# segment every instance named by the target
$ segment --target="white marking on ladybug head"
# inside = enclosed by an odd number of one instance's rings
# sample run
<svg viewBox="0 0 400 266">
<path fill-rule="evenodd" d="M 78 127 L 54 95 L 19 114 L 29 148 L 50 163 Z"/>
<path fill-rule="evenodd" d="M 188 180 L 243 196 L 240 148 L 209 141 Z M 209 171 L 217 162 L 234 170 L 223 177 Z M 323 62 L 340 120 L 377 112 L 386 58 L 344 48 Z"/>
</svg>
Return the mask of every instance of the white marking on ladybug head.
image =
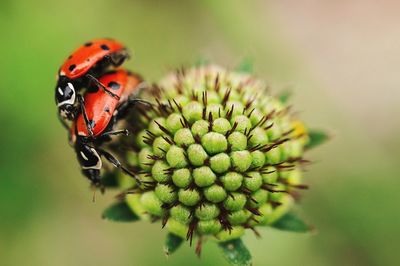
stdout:
<svg viewBox="0 0 400 266">
<path fill-rule="evenodd" d="M 71 97 L 57 104 L 58 108 L 59 106 L 66 105 L 66 104 L 73 105 L 75 102 L 76 97 L 76 93 L 73 85 L 69 82 L 68 82 L 66 87 L 65 90 L 66 91 L 70 90 L 71 91 L 70 96 Z M 61 91 L 63 91 L 59 88 L 59 93 L 62 95 L 64 95 L 64 92 L 60 92 Z"/>
<path fill-rule="evenodd" d="M 98 153 L 94 148 L 90 148 L 90 150 L 91 150 L 93 154 L 97 159 L 96 165 L 90 166 L 82 166 L 82 169 L 96 169 L 100 170 L 102 167 L 102 161 L 99 154 Z"/>
<path fill-rule="evenodd" d="M 58 93 L 63 96 L 64 94 L 60 87 L 58 87 Z"/>
<path fill-rule="evenodd" d="M 83 159 L 87 161 L 88 161 L 88 159 L 85 154 L 81 151 L 80 152 L 80 153 Z"/>
</svg>

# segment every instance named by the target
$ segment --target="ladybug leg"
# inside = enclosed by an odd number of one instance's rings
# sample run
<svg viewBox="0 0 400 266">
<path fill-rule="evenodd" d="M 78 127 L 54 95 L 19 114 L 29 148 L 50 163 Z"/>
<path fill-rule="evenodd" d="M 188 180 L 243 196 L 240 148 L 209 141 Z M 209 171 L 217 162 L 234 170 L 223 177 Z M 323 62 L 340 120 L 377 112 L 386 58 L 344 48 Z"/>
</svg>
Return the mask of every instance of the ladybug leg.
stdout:
<svg viewBox="0 0 400 266">
<path fill-rule="evenodd" d="M 100 136 L 103 137 L 101 136 L 117 135 L 123 135 L 127 136 L 129 135 L 129 131 L 126 129 L 122 129 L 124 130 L 118 130 L 105 132 Z"/>
<path fill-rule="evenodd" d="M 100 82 L 95 77 L 90 74 L 86 74 L 87 79 L 88 78 L 99 87 L 103 89 L 104 91 L 105 92 L 114 98 L 118 100 L 120 99 L 120 96 L 117 95 L 112 92 L 108 89 Z"/>
<path fill-rule="evenodd" d="M 69 131 L 70 129 L 69 125 L 67 124 L 65 120 L 61 117 L 60 113 L 58 111 L 58 118 L 61 123 L 63 127 Z"/>
<path fill-rule="evenodd" d="M 99 150 L 101 154 L 102 155 L 114 166 L 117 168 L 121 169 L 122 171 L 135 179 L 139 186 L 142 182 L 138 177 L 138 176 L 125 167 L 120 163 L 118 159 L 117 159 L 111 154 L 106 151 L 102 150 Z"/>
<path fill-rule="evenodd" d="M 152 103 L 149 102 L 141 99 L 135 98 L 128 98 L 128 100 L 122 103 L 117 109 L 118 111 L 114 119 L 117 120 L 125 117 L 128 112 L 128 111 L 130 108 L 134 108 L 137 104 L 142 104 L 151 107 L 153 107 Z"/>
<path fill-rule="evenodd" d="M 87 130 L 89 133 L 90 137 L 94 137 L 92 129 L 92 126 L 89 120 L 86 112 L 84 100 L 82 96 L 83 95 L 78 94 L 77 97 L 78 100 L 80 105 L 81 111 L 82 112 L 85 123 Z"/>
</svg>

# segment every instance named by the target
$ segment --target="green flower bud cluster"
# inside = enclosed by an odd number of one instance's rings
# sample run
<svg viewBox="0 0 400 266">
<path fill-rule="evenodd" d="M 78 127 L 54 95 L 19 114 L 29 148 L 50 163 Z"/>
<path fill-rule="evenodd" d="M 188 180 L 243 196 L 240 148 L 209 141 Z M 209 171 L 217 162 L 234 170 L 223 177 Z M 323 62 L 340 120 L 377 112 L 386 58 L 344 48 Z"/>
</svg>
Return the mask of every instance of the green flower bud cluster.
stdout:
<svg viewBox="0 0 400 266">
<path fill-rule="evenodd" d="M 136 168 L 139 176 L 148 185 L 139 189 L 133 183 L 123 182 L 122 188 L 134 188 L 135 193 L 128 194 L 125 199 L 130 208 L 139 216 L 153 221 L 158 220 L 173 234 L 191 240 L 193 236 L 212 236 L 221 241 L 239 238 L 248 229 L 271 224 L 288 212 L 299 189 L 303 188 L 301 166 L 304 147 L 307 142 L 307 134 L 301 122 L 297 121 L 291 116 L 289 108 L 282 102 L 268 94 L 267 87 L 263 82 L 247 74 L 231 72 L 216 66 L 205 66 L 178 71 L 168 76 L 157 85 L 148 90 L 144 98 L 155 103 L 151 106 L 141 106 L 127 122 L 134 133 L 128 138 L 133 150 L 126 153 L 127 160 L 132 168 Z"/>
</svg>

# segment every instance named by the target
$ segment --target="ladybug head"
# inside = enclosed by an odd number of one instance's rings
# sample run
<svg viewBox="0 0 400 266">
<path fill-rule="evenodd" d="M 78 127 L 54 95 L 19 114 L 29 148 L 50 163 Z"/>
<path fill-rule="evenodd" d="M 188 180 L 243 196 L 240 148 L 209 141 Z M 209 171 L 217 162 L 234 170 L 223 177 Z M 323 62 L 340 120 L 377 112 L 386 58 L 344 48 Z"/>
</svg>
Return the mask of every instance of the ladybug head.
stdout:
<svg viewBox="0 0 400 266">
<path fill-rule="evenodd" d="M 100 170 L 102 167 L 102 162 L 100 156 L 98 152 L 95 148 L 89 146 L 82 142 L 81 138 L 77 138 L 75 145 L 75 149 L 78 160 L 81 166 L 82 172 L 94 185 L 98 185 L 100 181 Z"/>
<path fill-rule="evenodd" d="M 60 82 L 58 82 L 56 90 L 55 95 L 56 102 L 61 116 L 66 119 L 73 120 L 75 117 L 77 113 L 77 108 L 75 104 L 76 100 L 76 92 L 74 87 L 72 83 L 68 81 L 63 82 L 65 81 L 60 80 Z"/>
</svg>

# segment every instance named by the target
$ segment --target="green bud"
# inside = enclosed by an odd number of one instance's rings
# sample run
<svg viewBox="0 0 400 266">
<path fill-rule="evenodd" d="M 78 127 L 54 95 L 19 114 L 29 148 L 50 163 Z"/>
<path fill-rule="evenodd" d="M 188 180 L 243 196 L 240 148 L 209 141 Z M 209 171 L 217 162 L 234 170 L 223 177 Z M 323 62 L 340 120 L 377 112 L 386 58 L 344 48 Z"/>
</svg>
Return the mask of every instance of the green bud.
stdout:
<svg viewBox="0 0 400 266">
<path fill-rule="evenodd" d="M 223 134 L 212 132 L 210 132 L 206 134 L 201 138 L 202 145 L 209 154 L 215 154 L 226 151 L 227 149 L 227 140 Z"/>
<path fill-rule="evenodd" d="M 281 137 L 282 133 L 280 128 L 275 123 L 272 127 L 267 130 L 267 133 L 268 137 L 271 141 L 275 141 Z"/>
<path fill-rule="evenodd" d="M 197 225 L 197 229 L 200 234 L 214 234 L 218 233 L 221 229 L 221 225 L 219 221 L 215 219 L 213 220 L 203 221 L 199 221 Z"/>
<path fill-rule="evenodd" d="M 258 150 L 251 152 L 252 162 L 251 167 L 254 168 L 259 168 L 263 166 L 264 166 L 265 162 L 265 154 Z"/>
<path fill-rule="evenodd" d="M 268 137 L 267 134 L 264 129 L 257 127 L 251 133 L 252 137 L 250 138 L 249 143 L 250 147 L 255 147 L 253 146 L 259 145 L 261 146 L 269 143 Z"/>
<path fill-rule="evenodd" d="M 238 116 L 242 114 L 244 109 L 244 108 L 243 104 L 238 101 L 228 101 L 226 106 L 226 110 L 231 110 L 232 106 L 233 106 L 232 118 L 233 117 Z M 232 119 L 231 123 L 233 121 Z M 233 123 L 232 124 L 233 126 Z"/>
<path fill-rule="evenodd" d="M 231 125 L 229 121 L 227 119 L 223 118 L 218 118 L 213 121 L 212 129 L 213 131 L 224 135 L 231 129 Z"/>
<path fill-rule="evenodd" d="M 227 194 L 223 187 L 222 187 L 218 185 L 213 185 L 204 189 L 204 194 L 205 198 L 211 202 L 216 203 L 223 201 L 227 196 Z"/>
<path fill-rule="evenodd" d="M 218 240 L 223 242 L 226 241 L 239 238 L 244 235 L 244 228 L 241 226 L 233 226 L 232 230 L 224 230 L 219 232 L 216 236 Z"/>
<path fill-rule="evenodd" d="M 240 211 L 232 212 L 232 213 L 228 215 L 228 221 L 233 225 L 239 225 L 244 223 L 250 218 L 251 214 L 249 211 L 245 210 L 238 210 Z"/>
<path fill-rule="evenodd" d="M 150 122 L 149 127 L 149 131 L 153 133 L 154 135 L 159 136 L 163 135 L 164 133 L 161 129 L 159 125 L 163 126 L 164 127 L 166 126 L 166 122 L 164 118 L 160 117 L 155 119 L 154 119 Z"/>
<path fill-rule="evenodd" d="M 149 170 L 152 169 L 153 160 L 148 157 L 152 155 L 150 148 L 143 148 L 139 153 L 138 158 L 140 167 L 145 170 Z"/>
<path fill-rule="evenodd" d="M 166 158 L 168 163 L 171 167 L 178 168 L 182 168 L 187 166 L 187 160 L 185 155 L 185 151 L 181 148 L 176 146 L 171 146 L 166 155 Z"/>
<path fill-rule="evenodd" d="M 147 192 L 146 192 L 141 195 L 140 202 L 143 206 L 146 211 L 156 216 L 162 216 L 163 212 L 162 206 L 161 208 L 162 203 L 157 197 L 153 191 L 149 191 Z"/>
<path fill-rule="evenodd" d="M 172 176 L 172 180 L 174 184 L 178 187 L 183 188 L 187 188 L 192 181 L 192 177 L 190 172 L 189 169 L 185 168 L 181 168 L 183 169 L 179 169 L 175 170 Z"/>
<path fill-rule="evenodd" d="M 238 126 L 236 127 L 236 131 L 238 131 L 242 133 L 246 133 L 244 132 L 250 130 L 252 126 L 251 127 L 251 122 L 249 118 L 247 116 L 243 115 L 239 115 L 235 117 L 234 117 L 231 124 L 238 123 Z"/>
<path fill-rule="evenodd" d="M 173 191 L 173 190 L 170 186 L 163 184 L 158 183 L 155 189 L 155 194 L 162 202 L 170 204 L 171 203 L 175 202 L 177 198 L 177 193 Z"/>
<path fill-rule="evenodd" d="M 240 172 L 244 172 L 250 168 L 252 161 L 251 154 L 247 151 L 234 151 L 236 152 L 232 152 L 231 155 L 232 164 L 236 170 Z"/>
<path fill-rule="evenodd" d="M 230 168 L 231 164 L 230 157 L 225 153 L 220 153 L 210 158 L 210 166 L 213 171 L 217 173 L 223 173 L 227 171 Z"/>
<path fill-rule="evenodd" d="M 166 227 L 168 230 L 170 232 L 184 239 L 186 239 L 186 237 L 188 230 L 188 226 L 178 221 L 173 219 L 169 219 L 166 225 Z"/>
<path fill-rule="evenodd" d="M 244 179 L 244 186 L 248 189 L 252 191 L 255 191 L 259 189 L 263 183 L 261 175 L 257 172 L 249 172 L 245 178 Z"/>
<path fill-rule="evenodd" d="M 202 137 L 207 133 L 209 132 L 209 124 L 207 121 L 203 120 L 198 120 L 192 125 L 191 130 L 193 135 L 196 136 Z"/>
<path fill-rule="evenodd" d="M 220 213 L 220 211 L 218 207 L 214 204 L 206 203 L 206 204 L 198 206 L 195 211 L 195 216 L 200 220 L 211 220 L 217 217 Z"/>
<path fill-rule="evenodd" d="M 176 132 L 174 137 L 174 141 L 177 145 L 181 147 L 184 146 L 189 146 L 189 145 L 194 143 L 195 141 L 192 134 L 190 130 L 186 128 L 181 128 L 183 129 L 180 129 Z"/>
<path fill-rule="evenodd" d="M 267 184 L 273 184 L 277 182 L 278 177 L 278 173 L 275 167 L 271 166 L 265 168 L 263 175 L 262 173 L 263 182 Z"/>
<path fill-rule="evenodd" d="M 188 147 L 187 152 L 190 163 L 194 166 L 200 166 L 204 165 L 205 160 L 208 158 L 208 155 L 204 149 L 202 145 L 198 144 L 193 144 Z"/>
<path fill-rule="evenodd" d="M 178 193 L 178 197 L 180 202 L 187 206 L 193 206 L 197 204 L 200 200 L 200 195 L 198 191 L 194 189 L 189 189 L 183 190 L 185 189 L 180 189 Z"/>
<path fill-rule="evenodd" d="M 171 133 L 175 134 L 179 129 L 183 128 L 182 122 L 180 122 L 184 120 L 183 119 L 182 115 L 176 113 L 172 113 L 174 114 L 169 115 L 166 121 L 166 127 Z"/>
<path fill-rule="evenodd" d="M 151 171 L 152 175 L 152 176 L 156 181 L 161 182 L 165 182 L 169 180 L 170 178 L 166 171 L 169 169 L 169 165 L 167 164 L 163 161 L 157 160 L 154 164 Z"/>
<path fill-rule="evenodd" d="M 147 135 L 146 130 L 143 130 L 141 131 L 137 134 L 135 140 L 137 141 L 135 141 L 137 145 L 141 148 L 147 147 L 148 145 L 144 142 L 145 138 Z"/>
<path fill-rule="evenodd" d="M 153 148 L 154 155 L 161 156 L 165 155 L 165 151 L 166 153 L 169 149 L 171 145 L 163 138 L 161 137 L 156 137 L 154 141 L 152 146 Z"/>
<path fill-rule="evenodd" d="M 273 201 L 277 202 L 281 201 L 282 197 L 286 194 L 283 192 L 273 192 L 269 194 L 270 199 Z M 275 186 L 274 185 L 273 190 L 280 191 L 284 191 L 286 190 L 286 186 L 280 183 Z"/>
<path fill-rule="evenodd" d="M 246 149 L 247 145 L 247 137 L 242 133 L 238 132 L 234 132 L 230 134 L 228 138 L 228 143 L 230 144 L 232 152 L 233 151 L 241 151 Z"/>
<path fill-rule="evenodd" d="M 266 161 L 270 164 L 277 164 L 281 162 L 281 152 L 279 146 L 277 147 L 272 149 L 267 152 L 266 153 Z"/>
<path fill-rule="evenodd" d="M 215 181 L 216 180 L 216 176 L 209 167 L 205 166 L 197 168 L 196 167 L 193 171 L 193 175 L 194 181 L 198 187 L 204 187 L 212 185 Z"/>
<path fill-rule="evenodd" d="M 260 189 L 260 190 L 255 191 L 251 196 L 253 200 L 257 201 L 256 202 L 252 201 L 250 202 L 250 206 L 254 208 L 256 208 L 264 204 L 267 200 L 268 196 L 268 192 L 265 190 Z"/>
<path fill-rule="evenodd" d="M 219 116 L 219 113 L 223 112 L 224 109 L 223 109 L 222 105 L 213 103 L 210 104 L 208 104 L 206 112 L 206 113 L 208 117 L 209 113 L 211 113 L 213 118 L 215 118 Z"/>
<path fill-rule="evenodd" d="M 259 211 L 261 214 L 262 215 L 256 218 L 259 224 L 261 225 L 265 225 L 269 223 L 269 218 L 271 215 L 273 211 L 273 209 L 271 205 L 267 203 L 267 204 L 262 205 L 259 209 Z"/>
<path fill-rule="evenodd" d="M 257 108 L 252 112 L 252 113 L 250 117 L 250 118 L 252 124 L 252 126 L 254 126 L 261 121 L 261 118 L 262 120 L 264 116 L 262 112 Z"/>
<path fill-rule="evenodd" d="M 302 176 L 303 176 L 302 172 L 298 169 L 293 169 L 295 170 L 292 170 L 288 178 L 287 177 L 287 182 L 292 185 L 298 185 L 302 183 Z"/>
<path fill-rule="evenodd" d="M 199 102 L 193 101 L 184 106 L 183 109 L 183 116 L 190 122 L 188 123 L 193 123 L 198 120 L 202 119 L 202 113 L 203 109 L 202 105 Z"/>
<path fill-rule="evenodd" d="M 244 208 L 245 205 L 247 200 L 246 196 L 244 194 L 236 193 L 238 192 L 233 192 L 232 195 L 227 197 L 224 202 L 224 206 L 227 210 L 232 211 L 238 211 Z"/>
<path fill-rule="evenodd" d="M 188 224 L 191 220 L 191 214 L 190 209 L 180 204 L 175 206 L 170 209 L 170 217 L 175 220 L 181 222 L 179 223 Z"/>
<path fill-rule="evenodd" d="M 235 191 L 241 187 L 243 179 L 243 177 L 241 174 L 234 172 L 230 172 L 220 178 L 223 184 L 225 189 L 229 191 Z"/>
</svg>

